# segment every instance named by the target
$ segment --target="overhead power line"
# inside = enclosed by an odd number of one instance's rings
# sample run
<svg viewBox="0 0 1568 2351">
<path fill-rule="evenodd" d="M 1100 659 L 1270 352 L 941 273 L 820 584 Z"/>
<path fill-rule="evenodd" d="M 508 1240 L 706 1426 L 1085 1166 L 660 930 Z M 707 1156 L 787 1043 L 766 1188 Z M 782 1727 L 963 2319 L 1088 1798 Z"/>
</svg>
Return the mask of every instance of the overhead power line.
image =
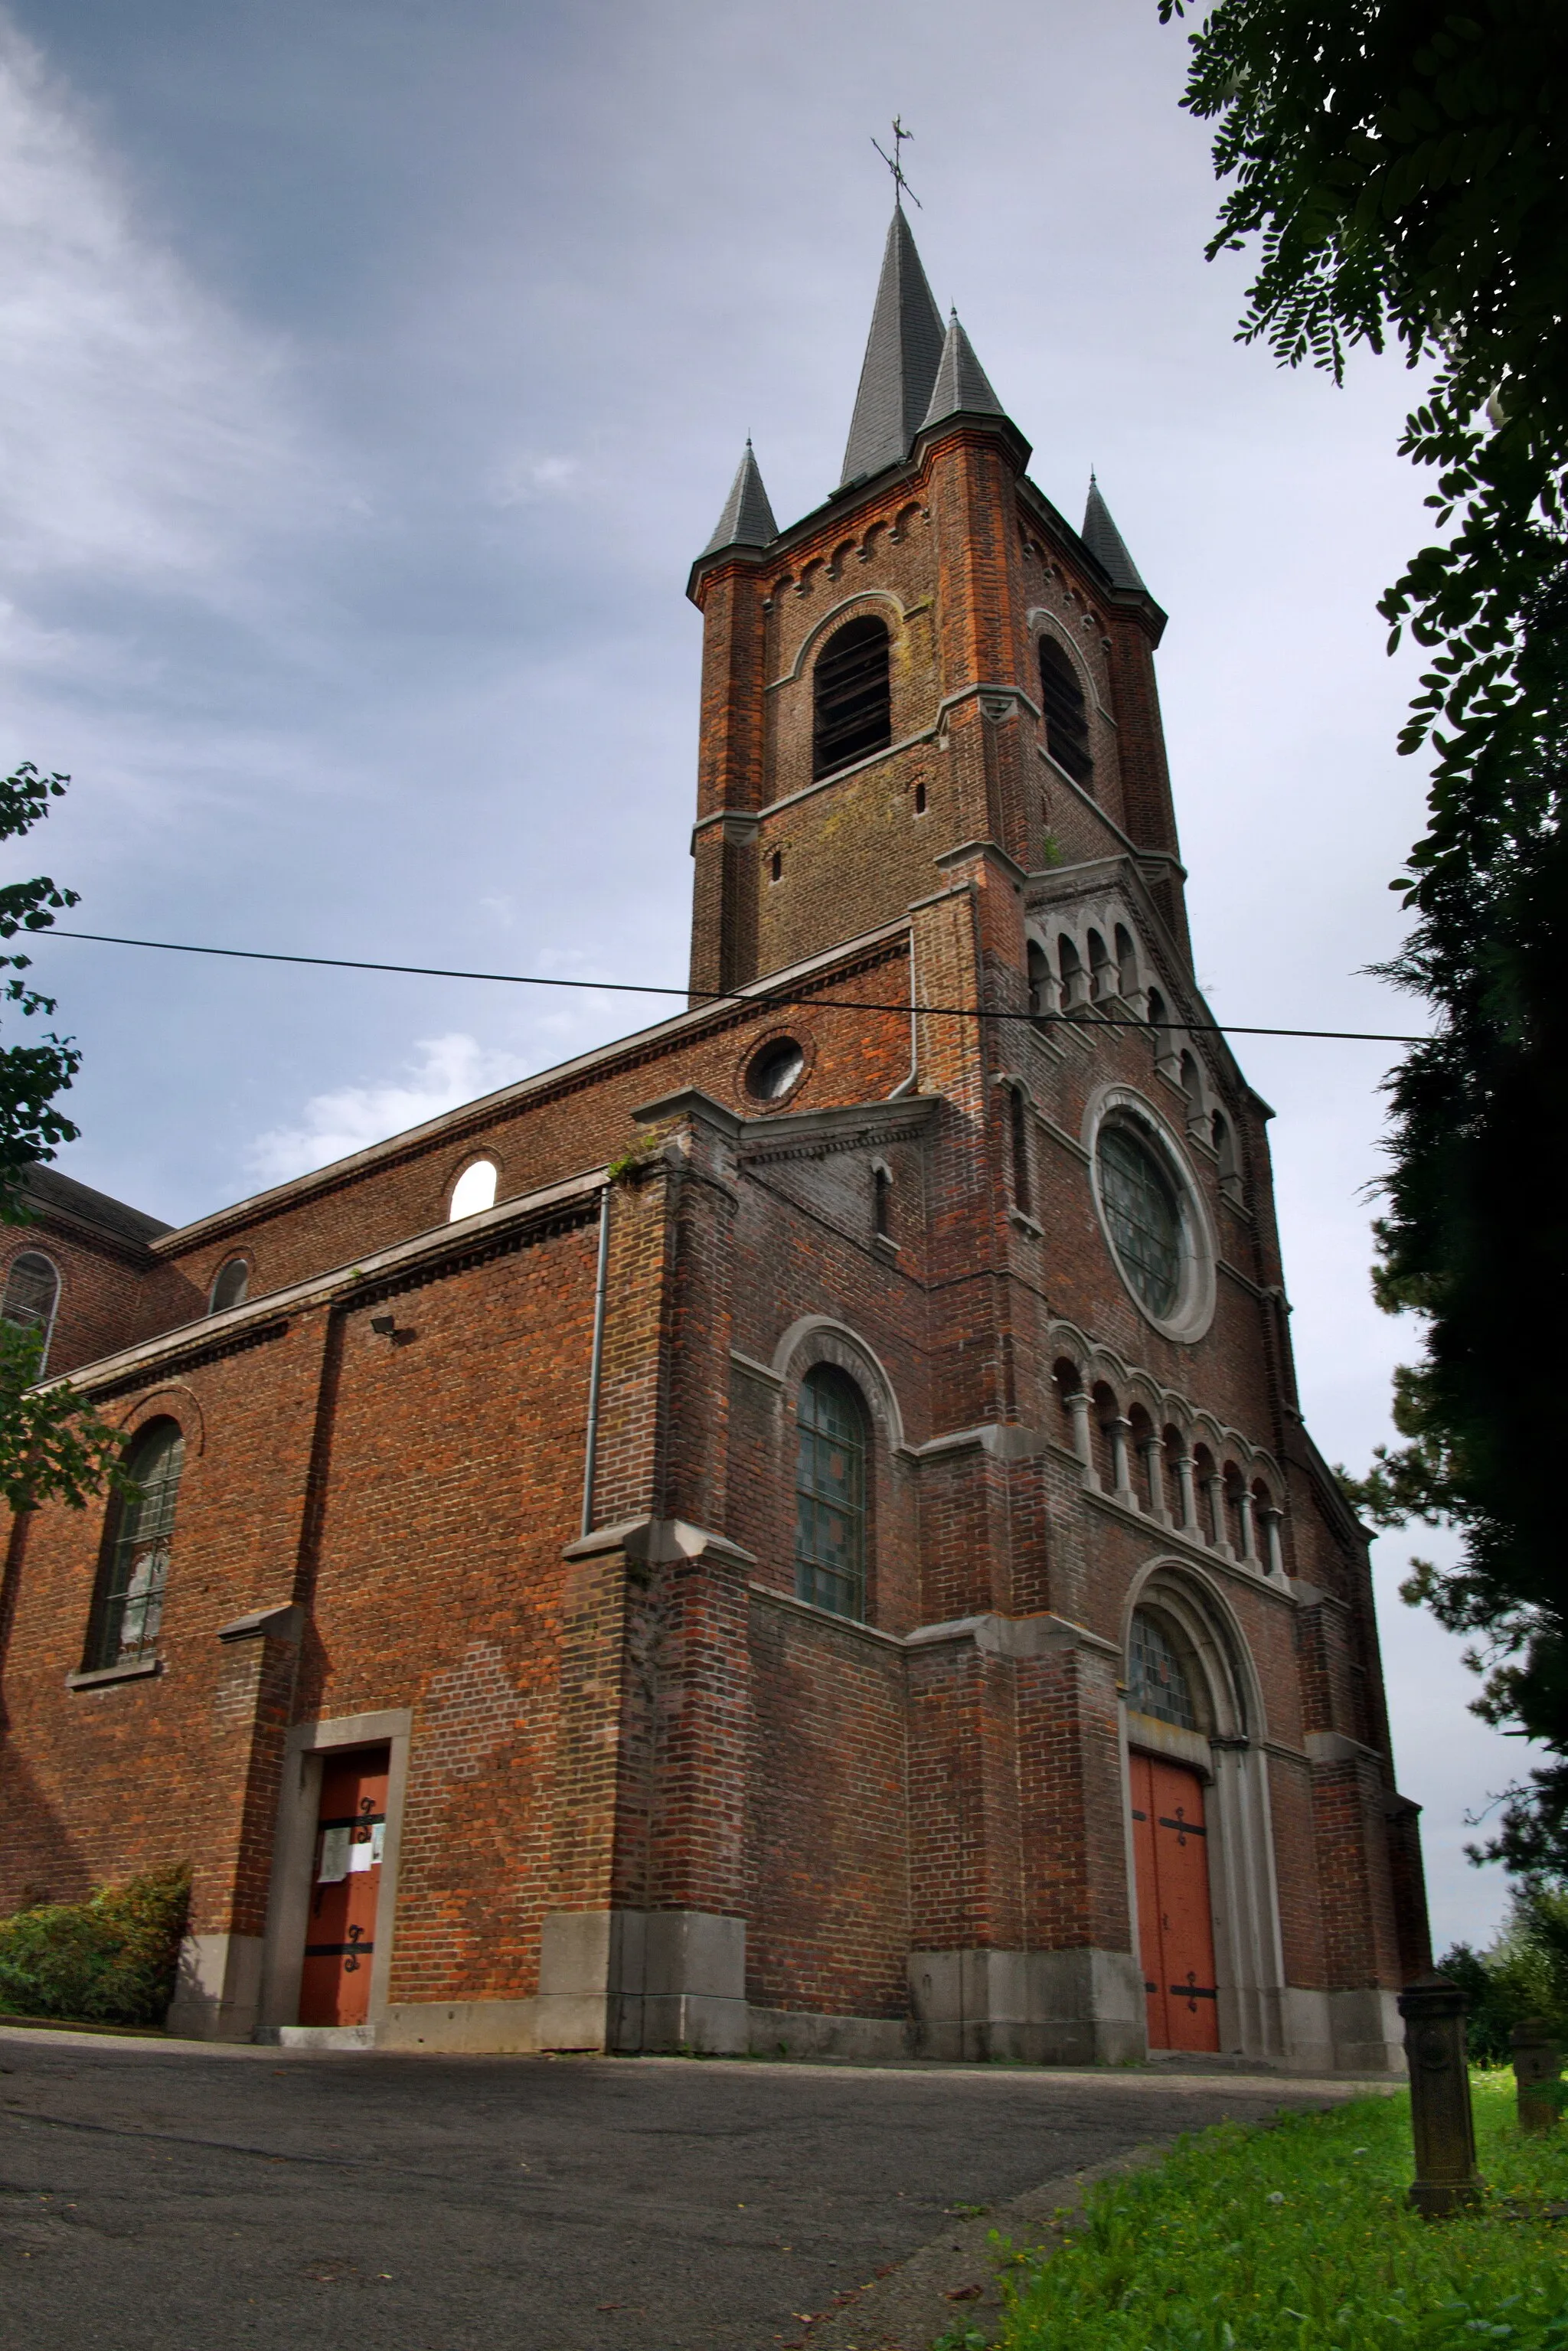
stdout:
<svg viewBox="0 0 1568 2351">
<path fill-rule="evenodd" d="M 434 967 L 141 939 L 50 927 L 29 936 L 34 943 L 52 936 L 156 951 L 308 967 L 602 993 L 613 992 L 680 998 L 694 1004 L 758 1009 L 796 1008 L 908 1015 L 912 1009 L 925 1017 L 1077 1027 L 1106 1025 L 1097 1011 L 1042 1013 L 968 1006 L 873 1002 L 768 990 L 708 991 L 653 983 L 608 981 Z M 1151 1020 L 1142 1017 L 1123 1025 L 1191 1034 L 1236 1035 L 1408 1045 L 1430 1042 L 1430 1037 L 1381 1032 L 1345 1031 L 1174 1019 Z"/>
</svg>

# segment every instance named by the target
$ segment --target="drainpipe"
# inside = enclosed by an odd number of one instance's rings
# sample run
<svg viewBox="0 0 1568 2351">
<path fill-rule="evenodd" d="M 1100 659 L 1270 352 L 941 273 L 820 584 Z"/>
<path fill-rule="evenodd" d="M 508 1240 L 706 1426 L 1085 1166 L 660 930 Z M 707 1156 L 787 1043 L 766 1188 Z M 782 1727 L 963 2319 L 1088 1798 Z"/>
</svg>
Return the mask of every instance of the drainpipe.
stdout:
<svg viewBox="0 0 1568 2351">
<path fill-rule="evenodd" d="M 585 1539 L 593 1529 L 593 1496 L 598 1440 L 598 1424 L 605 1323 L 612 1186 L 607 1177 L 601 1194 L 591 1362 L 580 1534 Z"/>
</svg>

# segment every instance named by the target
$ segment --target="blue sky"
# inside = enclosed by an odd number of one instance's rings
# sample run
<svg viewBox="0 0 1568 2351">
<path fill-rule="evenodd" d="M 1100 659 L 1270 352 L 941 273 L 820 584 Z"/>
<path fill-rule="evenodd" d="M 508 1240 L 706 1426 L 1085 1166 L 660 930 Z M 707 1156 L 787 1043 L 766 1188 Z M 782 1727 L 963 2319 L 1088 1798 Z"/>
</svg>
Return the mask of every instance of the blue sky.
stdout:
<svg viewBox="0 0 1568 2351">
<path fill-rule="evenodd" d="M 1280 1025 L 1404 1029 L 1409 1011 L 1362 972 L 1398 935 L 1387 882 L 1418 826 L 1422 776 L 1391 747 L 1409 677 L 1385 658 L 1375 600 L 1422 529 L 1421 486 L 1392 454 L 1409 383 L 1393 360 L 1364 364 L 1341 394 L 1233 340 L 1244 269 L 1201 257 L 1215 204 L 1205 132 L 1178 111 L 1185 36 L 1158 26 L 1154 1 L 936 0 L 578 0 L 568 9 L 487 0 L 280 0 L 242 10 L 188 0 L 28 0 L 0 21 L 0 754 L 73 774 L 36 859 L 81 891 L 86 928 L 298 951 L 678 984 L 685 973 L 699 626 L 682 592 L 749 431 L 781 521 L 814 505 L 836 482 L 889 206 L 871 136 L 903 111 L 917 237 L 939 302 L 955 301 L 1050 496 L 1075 516 L 1092 462 L 1141 569 L 1173 617 L 1160 664 L 1200 973 L 1222 1017 Z M 201 963 L 57 941 L 37 960 L 86 1055 L 69 1172 L 178 1222 L 658 1015 L 660 1001 Z M 1304 1399 L 1323 1450 L 1359 1464 L 1386 1427 L 1387 1370 L 1407 1340 L 1371 1307 L 1365 1272 L 1385 1054 L 1376 1047 L 1238 1040 L 1249 1077 L 1269 1100 Z M 1517 1753 L 1469 1717 L 1456 1645 L 1392 1597 L 1407 1543 L 1381 1544 L 1382 1613 L 1402 1784 L 1425 1805 L 1437 1935 L 1487 1932 L 1502 1886 L 1463 1864 L 1464 1816 L 1517 1768 Z"/>
</svg>

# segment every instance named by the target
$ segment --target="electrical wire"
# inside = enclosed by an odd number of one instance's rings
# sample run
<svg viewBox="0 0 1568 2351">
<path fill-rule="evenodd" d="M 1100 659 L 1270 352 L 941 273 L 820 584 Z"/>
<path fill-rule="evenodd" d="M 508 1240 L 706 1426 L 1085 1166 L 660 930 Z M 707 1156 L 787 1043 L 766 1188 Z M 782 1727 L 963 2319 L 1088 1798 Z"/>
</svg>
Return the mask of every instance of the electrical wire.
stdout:
<svg viewBox="0 0 1568 2351">
<path fill-rule="evenodd" d="M 1006 1010 L 969 1006 L 887 1004 L 766 990 L 711 991 L 650 983 L 634 983 L 494 972 L 150 940 L 49 927 L 28 935 L 33 944 L 47 938 L 64 938 L 156 951 L 328 968 L 587 991 L 678 997 L 694 1005 L 761 1008 L 809 1008 L 813 1009 L 893 1013 L 989 1021 L 1079 1027 L 1107 1026 L 1102 1015 Z M 1234 1035 L 1407 1045 L 1432 1042 L 1428 1036 L 1287 1028 L 1186 1020 L 1152 1020 L 1140 1017 L 1123 1025 L 1188 1034 Z"/>
</svg>

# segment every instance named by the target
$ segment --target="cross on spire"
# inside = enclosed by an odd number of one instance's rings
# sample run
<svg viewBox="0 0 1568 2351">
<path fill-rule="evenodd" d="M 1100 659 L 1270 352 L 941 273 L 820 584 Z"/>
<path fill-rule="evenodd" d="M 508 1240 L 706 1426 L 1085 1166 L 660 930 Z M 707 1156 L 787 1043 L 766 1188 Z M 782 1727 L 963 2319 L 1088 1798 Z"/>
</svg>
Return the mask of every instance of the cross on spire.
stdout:
<svg viewBox="0 0 1568 2351">
<path fill-rule="evenodd" d="M 895 188 L 895 207 L 901 209 L 903 194 L 906 192 L 918 209 L 924 207 L 902 171 L 901 153 L 903 141 L 913 139 L 914 135 L 904 128 L 899 116 L 895 115 L 892 126 L 894 148 L 891 158 L 873 136 L 872 142 L 892 173 Z"/>
</svg>

